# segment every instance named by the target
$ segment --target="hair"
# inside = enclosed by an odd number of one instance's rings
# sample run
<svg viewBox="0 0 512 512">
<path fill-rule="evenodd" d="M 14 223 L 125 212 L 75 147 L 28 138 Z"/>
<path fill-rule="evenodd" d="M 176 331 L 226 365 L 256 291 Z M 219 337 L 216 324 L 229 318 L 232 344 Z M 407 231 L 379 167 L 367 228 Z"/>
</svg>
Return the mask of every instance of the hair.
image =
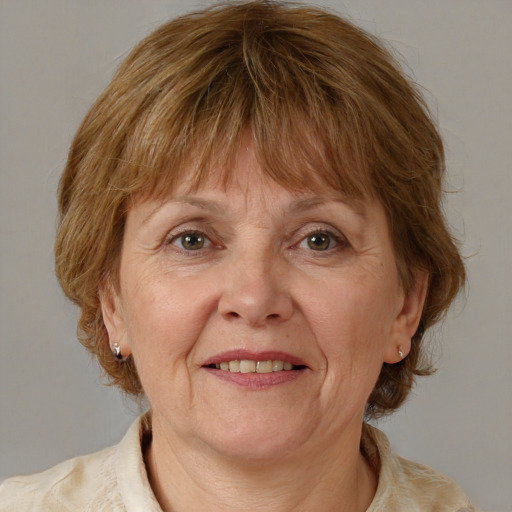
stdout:
<svg viewBox="0 0 512 512">
<path fill-rule="evenodd" d="M 61 180 L 58 197 L 60 218 L 55 249 L 57 276 L 66 295 L 81 308 L 77 334 L 82 344 L 97 358 L 112 383 L 133 396 L 144 395 L 132 357 L 120 364 L 112 355 L 101 311 L 100 290 L 107 282 L 117 286 L 120 253 L 126 216 L 132 200 L 166 195 L 183 179 L 184 168 L 196 188 L 205 182 L 213 166 L 222 168 L 227 183 L 245 133 L 250 132 L 262 171 L 287 189 L 333 189 L 355 200 L 376 199 L 383 205 L 387 216 L 399 277 L 405 292 L 412 290 L 418 270 L 428 274 L 429 286 L 418 332 L 414 336 L 410 353 L 400 364 L 384 364 L 367 406 L 367 415 L 376 417 L 399 408 L 407 396 L 417 376 L 431 373 L 422 342 L 424 331 L 441 319 L 465 280 L 465 270 L 455 242 L 448 229 L 442 211 L 444 160 L 443 144 L 423 98 L 382 43 L 348 21 L 324 10 L 297 4 L 261 0 L 251 2 L 219 5 L 170 20 L 139 43 L 122 63 L 110 83 L 91 108 L 75 136 Z"/>
</svg>

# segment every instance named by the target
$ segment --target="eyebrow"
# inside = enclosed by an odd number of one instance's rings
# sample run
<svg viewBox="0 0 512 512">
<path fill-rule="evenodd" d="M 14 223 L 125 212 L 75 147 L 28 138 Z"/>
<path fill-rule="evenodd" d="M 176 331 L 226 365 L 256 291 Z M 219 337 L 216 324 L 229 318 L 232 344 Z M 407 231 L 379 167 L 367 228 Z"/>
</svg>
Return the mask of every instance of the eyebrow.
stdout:
<svg viewBox="0 0 512 512">
<path fill-rule="evenodd" d="M 216 213 L 223 213 L 226 209 L 223 203 L 213 200 L 203 199 L 191 196 L 178 196 L 180 197 L 173 198 L 171 202 L 177 202 L 191 205 L 200 209 L 208 210 L 212 211 Z"/>
<path fill-rule="evenodd" d="M 177 196 L 168 201 L 165 201 L 159 204 L 143 219 L 142 224 L 143 225 L 147 224 L 163 207 L 170 203 L 179 203 L 191 205 L 199 209 L 210 211 L 219 214 L 225 212 L 226 208 L 222 203 L 215 201 L 188 196 Z"/>
<path fill-rule="evenodd" d="M 323 205 L 327 202 L 339 203 L 348 207 L 358 215 L 365 218 L 367 211 L 362 201 L 355 200 L 352 198 L 341 198 L 333 196 L 326 199 L 318 196 L 298 200 L 293 203 L 290 208 L 291 213 L 300 213 Z"/>
<path fill-rule="evenodd" d="M 296 214 L 304 212 L 323 205 L 327 202 L 339 203 L 347 206 L 357 214 L 362 217 L 366 217 L 366 209 L 361 201 L 351 200 L 335 197 L 322 198 L 318 196 L 294 200 L 287 210 L 292 214 Z M 156 207 L 143 219 L 142 224 L 145 225 L 167 204 L 172 203 L 180 203 L 189 205 L 199 209 L 212 212 L 218 214 L 222 214 L 226 212 L 227 208 L 223 203 L 213 200 L 203 199 L 191 196 L 179 196 L 160 204 Z"/>
</svg>

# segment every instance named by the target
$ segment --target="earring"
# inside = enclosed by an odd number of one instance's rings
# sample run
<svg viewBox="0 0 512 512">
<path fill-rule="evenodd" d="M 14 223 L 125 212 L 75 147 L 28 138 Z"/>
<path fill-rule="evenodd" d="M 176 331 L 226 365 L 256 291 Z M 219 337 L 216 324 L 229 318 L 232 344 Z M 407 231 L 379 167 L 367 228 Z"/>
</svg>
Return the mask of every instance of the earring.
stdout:
<svg viewBox="0 0 512 512">
<path fill-rule="evenodd" d="M 405 359 L 404 358 L 404 354 L 402 350 L 402 346 L 399 346 L 398 349 L 398 353 L 400 357 L 401 360 Z"/>
<path fill-rule="evenodd" d="M 115 358 L 120 361 L 124 360 L 123 359 L 123 357 L 121 353 L 121 348 L 118 342 L 114 342 L 112 346 L 112 353 Z"/>
</svg>

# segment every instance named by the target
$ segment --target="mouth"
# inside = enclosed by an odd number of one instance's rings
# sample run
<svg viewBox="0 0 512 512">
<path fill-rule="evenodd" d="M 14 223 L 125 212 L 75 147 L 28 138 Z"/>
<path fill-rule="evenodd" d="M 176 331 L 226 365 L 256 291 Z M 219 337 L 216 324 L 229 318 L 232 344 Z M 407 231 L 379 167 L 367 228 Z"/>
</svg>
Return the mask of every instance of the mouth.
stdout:
<svg viewBox="0 0 512 512">
<path fill-rule="evenodd" d="M 244 386 L 259 389 L 295 380 L 309 368 L 303 361 L 296 357 L 282 352 L 270 351 L 256 353 L 245 350 L 235 350 L 220 354 L 204 362 L 203 368 L 225 381 L 232 382 Z"/>
<path fill-rule="evenodd" d="M 244 373 L 242 374 L 255 373 L 261 374 L 285 371 L 301 370 L 307 367 L 304 365 L 295 365 L 287 361 L 279 360 L 258 360 L 244 359 L 236 360 L 224 361 L 217 363 L 211 363 L 205 367 L 209 368 L 234 373 Z"/>
</svg>

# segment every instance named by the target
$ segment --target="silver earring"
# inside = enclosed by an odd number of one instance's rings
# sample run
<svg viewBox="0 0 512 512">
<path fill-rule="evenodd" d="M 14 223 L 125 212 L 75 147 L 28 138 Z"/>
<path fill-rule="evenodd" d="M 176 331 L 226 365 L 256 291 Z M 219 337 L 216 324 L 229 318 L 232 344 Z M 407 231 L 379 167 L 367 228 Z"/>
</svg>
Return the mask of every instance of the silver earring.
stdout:
<svg viewBox="0 0 512 512">
<path fill-rule="evenodd" d="M 114 342 L 112 346 L 112 353 L 115 358 L 120 361 L 124 360 L 123 359 L 123 357 L 121 353 L 121 348 L 118 342 Z"/>
<path fill-rule="evenodd" d="M 405 359 L 404 358 L 404 354 L 402 350 L 402 348 L 400 345 L 398 348 L 398 353 L 400 357 L 401 360 Z"/>
</svg>

